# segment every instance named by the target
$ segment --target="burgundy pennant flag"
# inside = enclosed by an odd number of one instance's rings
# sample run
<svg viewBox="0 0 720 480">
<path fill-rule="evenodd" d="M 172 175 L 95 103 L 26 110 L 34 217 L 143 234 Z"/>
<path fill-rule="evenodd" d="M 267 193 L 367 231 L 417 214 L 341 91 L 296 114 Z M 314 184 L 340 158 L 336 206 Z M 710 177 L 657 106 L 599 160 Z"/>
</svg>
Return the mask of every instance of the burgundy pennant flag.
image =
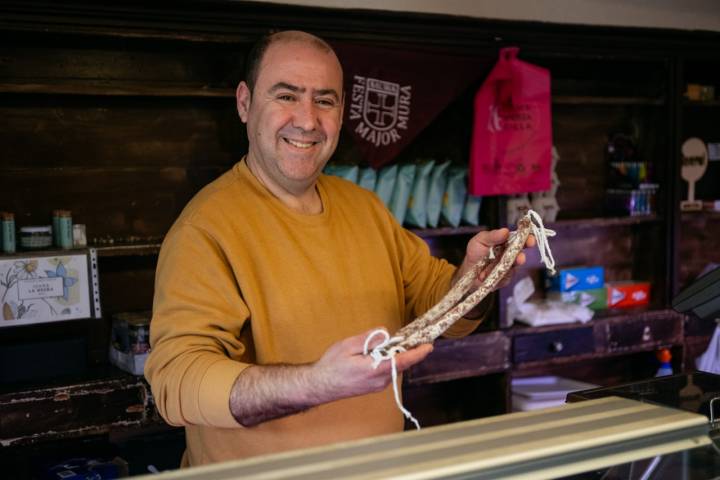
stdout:
<svg viewBox="0 0 720 480">
<path fill-rule="evenodd" d="M 344 69 L 345 102 L 344 125 L 347 132 L 351 134 L 364 159 L 376 169 L 392 161 L 440 112 L 483 74 L 492 64 L 494 60 L 465 57 L 426 52 L 334 43 L 334 47 Z"/>
</svg>

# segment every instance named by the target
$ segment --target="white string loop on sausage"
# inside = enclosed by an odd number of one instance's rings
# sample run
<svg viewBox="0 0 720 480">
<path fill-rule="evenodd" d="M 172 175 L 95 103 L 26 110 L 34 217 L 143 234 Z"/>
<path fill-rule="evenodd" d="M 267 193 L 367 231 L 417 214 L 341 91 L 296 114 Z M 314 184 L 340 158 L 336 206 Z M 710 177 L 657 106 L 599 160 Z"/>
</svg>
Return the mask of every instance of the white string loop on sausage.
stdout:
<svg viewBox="0 0 720 480">
<path fill-rule="evenodd" d="M 416 429 L 420 430 L 420 425 L 417 419 L 404 407 L 400 398 L 400 392 L 395 355 L 407 350 L 399 345 L 389 346 L 403 339 L 400 337 L 390 337 L 389 333 L 383 329 L 378 329 L 371 332 L 366 339 L 363 349 L 364 356 L 369 354 L 373 360 L 372 368 L 376 369 L 382 361 L 390 360 L 391 364 L 391 371 L 394 396 L 396 404 L 405 417 L 414 423 Z M 368 352 L 370 341 L 377 335 L 383 336 L 384 340 L 373 348 L 372 351 Z"/>
</svg>

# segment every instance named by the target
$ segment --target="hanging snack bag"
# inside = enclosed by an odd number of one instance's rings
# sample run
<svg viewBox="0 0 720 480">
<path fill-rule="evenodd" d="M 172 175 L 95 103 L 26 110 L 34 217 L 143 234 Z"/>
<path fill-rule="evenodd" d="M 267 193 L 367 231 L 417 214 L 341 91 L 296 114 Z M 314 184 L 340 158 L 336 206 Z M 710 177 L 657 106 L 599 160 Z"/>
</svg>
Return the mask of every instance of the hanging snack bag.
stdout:
<svg viewBox="0 0 720 480">
<path fill-rule="evenodd" d="M 397 178 L 398 168 L 397 163 L 383 168 L 379 170 L 375 187 L 375 192 L 381 199 L 386 206 L 390 209 L 390 203 Z"/>
<path fill-rule="evenodd" d="M 356 165 L 337 165 L 329 164 L 324 168 L 323 173 L 330 175 L 337 176 L 345 179 L 353 183 L 358 183 L 359 167 Z"/>
<path fill-rule="evenodd" d="M 408 203 L 405 221 L 408 225 L 423 228 L 427 227 L 427 200 L 430 183 L 431 173 L 435 164 L 435 160 L 429 160 L 422 163 L 418 164 Z"/>
<path fill-rule="evenodd" d="M 406 214 L 408 202 L 416 171 L 416 164 L 404 164 L 398 168 L 398 173 L 390 203 L 390 209 L 400 225 L 403 223 Z"/>
<path fill-rule="evenodd" d="M 475 226 L 479 226 L 479 217 L 482 199 L 483 198 L 479 196 L 467 195 L 465 203 L 462 214 L 462 222 L 468 225 Z"/>
<path fill-rule="evenodd" d="M 374 191 L 377 177 L 376 171 L 371 167 L 360 168 L 360 171 L 358 181 L 358 185 L 370 191 Z"/>
<path fill-rule="evenodd" d="M 449 160 L 435 166 L 431 174 L 427 202 L 427 226 L 434 229 L 438 226 L 443 203 L 443 198 L 446 191 L 448 180 L 448 170 L 451 162 Z"/>
<path fill-rule="evenodd" d="M 449 171 L 447 188 L 443 200 L 443 204 L 441 213 L 443 221 L 447 224 L 453 227 L 459 226 L 467 192 L 466 182 L 467 168 L 456 166 L 452 166 Z"/>
</svg>

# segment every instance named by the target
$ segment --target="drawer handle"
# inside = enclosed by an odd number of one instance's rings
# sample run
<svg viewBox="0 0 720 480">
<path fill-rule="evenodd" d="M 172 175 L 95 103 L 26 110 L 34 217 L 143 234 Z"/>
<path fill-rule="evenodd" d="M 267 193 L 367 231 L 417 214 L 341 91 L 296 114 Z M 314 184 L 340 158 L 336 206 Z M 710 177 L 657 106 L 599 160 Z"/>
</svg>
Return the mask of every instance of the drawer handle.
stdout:
<svg viewBox="0 0 720 480">
<path fill-rule="evenodd" d="M 554 353 L 558 353 L 562 351 L 564 348 L 563 342 L 559 341 L 553 341 L 550 345 L 550 351 Z"/>
<path fill-rule="evenodd" d="M 648 342 L 652 340 L 652 333 L 650 327 L 646 325 L 644 328 L 642 335 L 642 341 L 644 342 Z"/>
</svg>

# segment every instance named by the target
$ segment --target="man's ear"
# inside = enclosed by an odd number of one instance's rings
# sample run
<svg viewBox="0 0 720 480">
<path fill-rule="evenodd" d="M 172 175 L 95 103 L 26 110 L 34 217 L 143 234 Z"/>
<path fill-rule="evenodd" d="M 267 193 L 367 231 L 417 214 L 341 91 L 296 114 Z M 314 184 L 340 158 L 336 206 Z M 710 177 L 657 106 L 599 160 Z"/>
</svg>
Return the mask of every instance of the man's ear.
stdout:
<svg viewBox="0 0 720 480">
<path fill-rule="evenodd" d="M 248 115 L 250 107 L 251 97 L 251 93 L 247 84 L 243 81 L 241 81 L 238 86 L 236 90 L 236 97 L 237 109 L 239 116 L 243 123 L 247 123 Z"/>
</svg>

